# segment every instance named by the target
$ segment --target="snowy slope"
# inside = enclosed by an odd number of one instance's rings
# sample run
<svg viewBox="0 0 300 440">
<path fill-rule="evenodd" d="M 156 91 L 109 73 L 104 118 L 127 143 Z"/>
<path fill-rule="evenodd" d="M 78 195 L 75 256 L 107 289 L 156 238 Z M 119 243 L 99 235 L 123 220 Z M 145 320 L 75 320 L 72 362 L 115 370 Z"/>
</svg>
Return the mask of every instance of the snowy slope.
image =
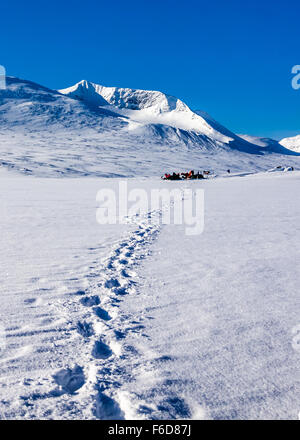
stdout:
<svg viewBox="0 0 300 440">
<path fill-rule="evenodd" d="M 18 78 L 7 77 L 7 88 L 0 91 L 0 126 L 9 129 L 16 129 L 24 127 L 28 132 L 43 130 L 47 127 L 55 126 L 56 129 L 79 128 L 83 125 L 89 127 L 101 126 L 103 122 L 104 117 L 108 119 L 109 124 L 112 124 L 114 115 L 108 111 L 92 108 L 85 103 L 68 99 L 59 93 L 32 82 L 18 79 Z"/>
<path fill-rule="evenodd" d="M 300 153 L 300 135 L 293 137 L 285 138 L 280 141 L 280 144 L 286 148 L 296 152 Z"/>
<path fill-rule="evenodd" d="M 286 155 L 292 155 L 295 153 L 289 150 L 287 146 L 283 149 L 283 143 L 282 145 L 277 141 L 273 139 L 269 138 L 264 138 L 256 136 L 246 135 L 240 134 L 236 134 L 229 130 L 218 122 L 213 119 L 208 113 L 200 110 L 194 112 L 200 115 L 216 130 L 224 135 L 229 137 L 238 145 L 240 150 L 247 152 L 256 151 L 256 148 L 259 148 L 261 154 L 263 152 L 276 153 Z"/>
<path fill-rule="evenodd" d="M 255 136 L 248 135 L 244 135 L 240 134 L 241 135 L 237 135 L 246 141 L 263 148 L 264 151 L 272 151 L 278 153 L 278 154 L 293 155 L 295 154 L 295 150 L 294 152 L 293 149 L 288 148 L 288 146 L 285 146 L 280 142 L 271 138 L 266 138 Z"/>
</svg>

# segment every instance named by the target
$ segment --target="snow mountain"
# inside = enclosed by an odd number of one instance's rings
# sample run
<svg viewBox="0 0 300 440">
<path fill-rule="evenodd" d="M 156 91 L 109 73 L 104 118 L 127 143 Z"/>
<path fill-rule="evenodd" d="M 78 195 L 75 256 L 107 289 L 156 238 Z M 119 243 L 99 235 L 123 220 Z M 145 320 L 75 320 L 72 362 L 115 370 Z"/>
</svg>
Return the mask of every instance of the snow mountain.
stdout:
<svg viewBox="0 0 300 440">
<path fill-rule="evenodd" d="M 6 90 L 0 90 L 0 164 L 7 169 L 40 176 L 90 176 L 113 177 L 158 176 L 167 171 L 187 169 L 211 169 L 220 174 L 229 167 L 232 171 L 258 171 L 274 167 L 280 161 L 283 165 L 298 164 L 298 153 L 285 148 L 274 141 L 266 145 L 238 136 L 217 122 L 203 111 L 193 111 L 179 99 L 160 92 L 101 86 L 87 81 L 82 81 L 69 88 L 57 91 L 29 81 L 8 76 Z"/>
<path fill-rule="evenodd" d="M 257 143 L 255 138 L 249 139 L 244 138 L 235 134 L 220 124 L 204 111 L 199 110 L 193 111 L 183 102 L 177 98 L 158 91 L 149 91 L 127 88 L 107 87 L 83 80 L 69 88 L 59 90 L 59 92 L 65 95 L 96 106 L 102 109 L 109 109 L 113 112 L 129 118 L 131 121 L 141 125 L 158 124 L 175 128 L 189 133 L 191 137 L 200 136 L 206 137 L 208 142 L 211 141 L 216 143 L 216 145 L 226 144 L 231 148 L 253 154 L 259 154 L 263 152 L 275 152 L 281 154 L 291 154 L 276 141 L 272 140 L 266 144 Z"/>
<path fill-rule="evenodd" d="M 160 124 L 183 130 L 192 131 L 195 133 L 206 136 L 215 141 L 219 141 L 225 143 L 229 143 L 232 139 L 213 129 L 202 117 L 191 111 L 187 105 L 177 98 L 158 91 L 153 91 L 137 90 L 126 88 L 106 87 L 83 80 L 69 88 L 58 91 L 67 96 L 79 99 L 90 104 L 94 104 L 101 108 L 107 108 L 138 123 L 144 124 Z"/>
<path fill-rule="evenodd" d="M 256 136 L 246 135 L 240 134 L 236 134 L 229 130 L 218 122 L 213 119 L 209 114 L 203 111 L 197 110 L 196 113 L 201 116 L 216 130 L 231 138 L 231 140 L 246 152 L 252 153 L 255 151 L 254 146 L 259 149 L 260 153 L 265 152 L 276 153 L 286 155 L 292 155 L 295 154 L 288 149 L 289 148 L 284 148 L 278 141 L 270 138 L 264 138 Z M 251 147 L 249 149 L 249 143 Z"/>
<path fill-rule="evenodd" d="M 285 138 L 280 141 L 280 144 L 284 147 L 290 150 L 300 153 L 300 135 L 297 135 L 297 136 Z"/>
</svg>

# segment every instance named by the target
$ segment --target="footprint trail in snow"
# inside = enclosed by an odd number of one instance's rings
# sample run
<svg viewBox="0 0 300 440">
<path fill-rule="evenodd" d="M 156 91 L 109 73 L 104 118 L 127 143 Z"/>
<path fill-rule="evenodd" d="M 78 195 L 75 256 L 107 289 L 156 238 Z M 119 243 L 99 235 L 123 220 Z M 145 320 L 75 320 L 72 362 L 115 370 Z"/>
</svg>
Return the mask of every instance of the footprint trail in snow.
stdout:
<svg viewBox="0 0 300 440">
<path fill-rule="evenodd" d="M 79 301 L 84 310 L 91 309 L 87 317 L 85 312 L 85 319 L 77 323 L 77 331 L 86 341 L 90 348 L 90 358 L 85 369 L 87 380 L 85 387 L 89 389 L 90 396 L 92 396 L 91 411 L 95 418 L 108 419 L 124 419 L 125 415 L 118 402 L 117 393 L 123 382 L 129 379 L 124 367 L 124 362 L 134 349 L 123 343 L 127 335 L 131 333 L 136 333 L 143 330 L 144 326 L 129 316 L 124 316 L 119 310 L 120 303 L 125 300 L 127 295 L 136 293 L 136 279 L 137 275 L 134 268 L 150 254 L 150 246 L 160 230 L 160 223 L 161 211 L 157 210 L 135 218 L 136 228 L 123 239 L 114 245 L 109 255 L 89 274 L 90 286 L 85 292 L 81 292 L 82 296 Z"/>
<path fill-rule="evenodd" d="M 110 252 L 101 258 L 96 255 L 103 245 L 89 249 L 95 259 L 70 278 L 70 282 L 75 282 L 78 287 L 71 293 L 65 285 L 63 289 L 67 294 L 63 299 L 53 304 L 57 315 L 67 322 L 63 344 L 59 341 L 53 340 L 54 348 L 61 353 L 60 362 L 61 367 L 54 370 L 52 377 L 28 379 L 28 392 L 20 397 L 21 403 L 16 410 L 16 414 L 22 413 L 24 418 L 49 417 L 68 419 L 74 418 L 89 419 L 168 418 L 188 418 L 191 414 L 188 406 L 177 392 L 170 391 L 169 385 L 160 374 L 160 365 L 172 359 L 149 350 L 149 337 L 146 333 L 148 315 L 127 311 L 122 304 L 128 297 L 137 298 L 142 292 L 143 278 L 138 279 L 138 267 L 151 253 L 151 246 L 160 233 L 163 213 L 171 206 L 165 204 L 161 209 L 137 215 L 127 220 L 135 227 L 111 245 Z M 69 362 L 69 356 L 63 357 L 66 348 L 71 352 L 73 361 Z M 152 401 L 155 394 L 156 403 Z"/>
</svg>

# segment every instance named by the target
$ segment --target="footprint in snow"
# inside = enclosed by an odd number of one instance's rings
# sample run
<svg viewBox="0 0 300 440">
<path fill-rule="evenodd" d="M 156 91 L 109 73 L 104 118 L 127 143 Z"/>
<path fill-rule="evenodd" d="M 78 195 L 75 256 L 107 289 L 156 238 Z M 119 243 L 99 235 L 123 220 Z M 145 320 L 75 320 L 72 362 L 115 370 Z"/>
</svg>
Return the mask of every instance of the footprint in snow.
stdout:
<svg viewBox="0 0 300 440">
<path fill-rule="evenodd" d="M 127 338 L 126 337 L 126 333 L 125 333 L 121 331 L 115 330 L 114 332 L 117 339 L 118 340 Z"/>
<path fill-rule="evenodd" d="M 95 342 L 92 352 L 92 355 L 97 359 L 106 359 L 112 355 L 112 352 L 108 345 L 107 345 L 103 342 L 101 340 Z"/>
<path fill-rule="evenodd" d="M 110 397 L 101 392 L 99 392 L 96 399 L 95 412 L 95 414 L 98 419 L 111 420 L 124 420 L 124 415 L 119 406 L 117 402 Z"/>
<path fill-rule="evenodd" d="M 32 304 L 36 302 L 36 298 L 27 298 L 29 299 L 25 299 L 24 302 L 26 304 Z"/>
<path fill-rule="evenodd" d="M 94 312 L 99 318 L 103 320 L 108 321 L 112 319 L 108 312 L 100 307 L 96 307 L 95 309 L 94 307 Z"/>
<path fill-rule="evenodd" d="M 108 288 L 119 287 L 120 285 L 119 281 L 116 279 L 110 279 L 105 282 L 105 287 Z"/>
<path fill-rule="evenodd" d="M 129 292 L 127 288 L 125 287 L 121 287 L 114 289 L 114 293 L 117 295 L 119 295 L 123 296 L 129 294 Z"/>
<path fill-rule="evenodd" d="M 93 296 L 85 297 L 81 299 L 81 303 L 85 306 L 87 307 L 91 307 L 100 304 L 100 300 L 98 296 L 96 295 Z"/>
<path fill-rule="evenodd" d="M 130 274 L 124 269 L 122 269 L 121 272 L 121 276 L 127 278 L 131 277 L 130 276 Z"/>
<path fill-rule="evenodd" d="M 85 338 L 87 338 L 93 335 L 94 333 L 93 329 L 92 324 L 88 323 L 84 321 L 78 321 L 76 328 L 77 328 L 78 333 L 82 335 Z"/>
<path fill-rule="evenodd" d="M 75 365 L 74 369 L 66 368 L 68 369 L 63 369 L 54 374 L 53 377 L 55 381 L 62 389 L 64 391 L 70 394 L 72 394 L 77 390 L 83 386 L 85 382 L 85 379 L 82 367 Z"/>
</svg>

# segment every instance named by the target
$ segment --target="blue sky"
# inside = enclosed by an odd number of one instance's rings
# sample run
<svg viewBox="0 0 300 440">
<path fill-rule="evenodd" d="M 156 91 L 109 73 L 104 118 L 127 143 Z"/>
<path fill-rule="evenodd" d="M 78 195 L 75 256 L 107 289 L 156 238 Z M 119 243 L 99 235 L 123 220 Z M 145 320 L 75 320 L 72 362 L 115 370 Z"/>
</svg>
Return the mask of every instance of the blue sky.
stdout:
<svg viewBox="0 0 300 440">
<path fill-rule="evenodd" d="M 236 132 L 280 138 L 300 133 L 300 90 L 296 91 L 291 86 L 292 66 L 300 63 L 300 45 L 299 28 L 300 0 L 248 1 L 203 1 L 189 0 L 181 1 L 161 0 L 93 1 L 89 0 L 68 2 L 54 0 L 50 2 L 17 1 L 1 4 L 0 53 L 0 63 L 6 67 L 7 74 L 31 80 L 52 88 L 63 88 L 85 79 L 105 85 L 158 90 L 177 96 L 194 109 L 203 109 L 224 125 Z"/>
</svg>

